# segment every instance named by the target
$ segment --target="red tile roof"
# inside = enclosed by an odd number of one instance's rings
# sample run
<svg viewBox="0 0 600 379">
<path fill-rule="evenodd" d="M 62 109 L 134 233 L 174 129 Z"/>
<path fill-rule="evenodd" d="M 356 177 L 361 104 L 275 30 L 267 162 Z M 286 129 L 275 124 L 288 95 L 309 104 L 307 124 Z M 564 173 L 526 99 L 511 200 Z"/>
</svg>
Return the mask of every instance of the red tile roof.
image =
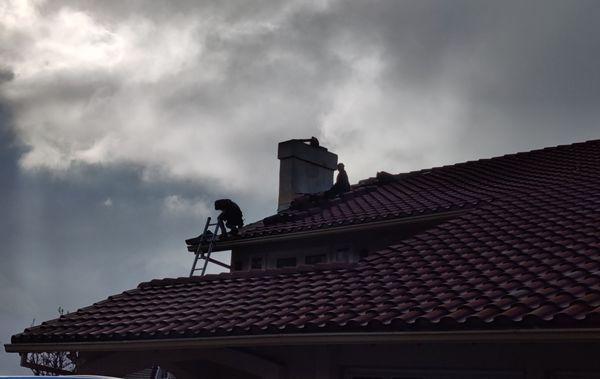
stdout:
<svg viewBox="0 0 600 379">
<path fill-rule="evenodd" d="M 291 209 L 246 226 L 240 231 L 240 239 L 302 231 L 329 228 L 346 225 L 364 223 L 388 219 L 408 217 L 430 213 L 468 208 L 481 202 L 500 198 L 517 193 L 523 193 L 576 176 L 579 171 L 597 167 L 598 140 L 587 143 L 563 146 L 469 162 L 397 175 L 382 174 L 353 186 L 351 191 L 332 201 L 327 201 L 323 198 L 310 201 L 310 195 L 297 199 Z"/>
<path fill-rule="evenodd" d="M 476 198 L 479 204 L 461 216 L 372 255 L 358 263 L 215 275 L 202 277 L 155 280 L 73 313 L 28 329 L 12 338 L 12 343 L 88 341 L 197 337 L 202 336 L 351 331 L 386 331 L 527 328 L 600 327 L 600 140 L 452 166 L 411 174 L 399 182 L 380 184 L 368 195 L 382 204 L 392 204 L 410 211 L 441 209 L 443 204 L 452 206 Z M 375 202 L 370 208 L 364 203 L 361 209 L 377 209 Z M 342 207 L 342 202 L 322 208 Z M 381 199 L 399 199 L 383 203 Z"/>
</svg>

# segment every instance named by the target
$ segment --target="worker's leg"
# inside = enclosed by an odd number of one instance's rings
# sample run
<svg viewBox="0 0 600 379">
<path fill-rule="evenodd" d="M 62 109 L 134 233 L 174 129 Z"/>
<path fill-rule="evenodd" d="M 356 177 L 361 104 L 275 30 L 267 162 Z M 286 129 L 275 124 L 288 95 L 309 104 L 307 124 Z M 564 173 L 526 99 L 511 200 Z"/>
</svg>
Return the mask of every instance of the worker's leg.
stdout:
<svg viewBox="0 0 600 379">
<path fill-rule="evenodd" d="M 223 236 L 226 237 L 228 236 L 227 230 L 223 221 L 221 218 L 218 218 L 219 227 Z"/>
<path fill-rule="evenodd" d="M 229 220 L 228 219 L 226 226 L 229 228 L 232 235 L 237 235 L 238 233 L 238 231 L 237 224 Z"/>
</svg>

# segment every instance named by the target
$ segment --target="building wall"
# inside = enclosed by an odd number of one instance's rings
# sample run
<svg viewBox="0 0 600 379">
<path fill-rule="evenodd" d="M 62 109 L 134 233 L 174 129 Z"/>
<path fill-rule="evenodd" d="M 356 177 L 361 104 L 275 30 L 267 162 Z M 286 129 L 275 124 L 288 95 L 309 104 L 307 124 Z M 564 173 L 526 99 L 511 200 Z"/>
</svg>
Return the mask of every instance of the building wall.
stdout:
<svg viewBox="0 0 600 379">
<path fill-rule="evenodd" d="M 312 237 L 281 242 L 264 243 L 236 248 L 232 250 L 232 270 L 272 269 L 277 267 L 278 259 L 296 258 L 296 264 L 312 264 L 306 259 L 311 257 L 324 256 L 326 262 L 355 262 L 372 252 L 383 249 L 388 246 L 399 243 L 404 239 L 430 228 L 442 220 L 429 220 L 431 221 L 408 224 L 402 224 L 374 229 L 368 229 L 317 237 Z M 253 268 L 252 263 L 261 260 L 262 264 L 261 268 Z"/>
<path fill-rule="evenodd" d="M 268 355 L 287 363 L 286 379 L 307 378 L 382 378 L 463 379 L 478 378 L 501 379 L 585 379 L 600 378 L 600 343 L 568 344 L 551 343 L 519 344 L 500 343 L 496 344 L 462 344 L 438 343 L 429 344 L 350 345 L 346 346 L 278 348 L 261 349 L 260 353 Z"/>
<path fill-rule="evenodd" d="M 157 351 L 103 354 L 98 360 L 88 358 L 79 373 L 105 375 L 122 376 L 145 365 L 157 364 L 173 373 L 178 379 L 213 378 L 323 379 L 328 378 L 353 379 L 463 379 L 485 378 L 490 379 L 587 379 L 600 378 L 600 343 L 501 343 L 442 343 L 364 344 L 325 346 L 302 346 L 189 350 L 181 351 Z"/>
</svg>

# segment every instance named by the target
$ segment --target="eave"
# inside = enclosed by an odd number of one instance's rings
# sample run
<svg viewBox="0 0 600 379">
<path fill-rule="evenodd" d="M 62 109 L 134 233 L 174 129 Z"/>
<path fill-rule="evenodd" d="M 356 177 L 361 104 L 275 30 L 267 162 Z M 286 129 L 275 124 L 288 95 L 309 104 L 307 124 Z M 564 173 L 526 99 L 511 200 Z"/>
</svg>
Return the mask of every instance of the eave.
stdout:
<svg viewBox="0 0 600 379">
<path fill-rule="evenodd" d="M 370 231 L 395 226 L 415 224 L 423 222 L 436 221 L 441 221 L 458 216 L 467 212 L 470 209 L 460 209 L 451 211 L 408 217 L 390 219 L 361 223 L 336 226 L 332 227 L 276 234 L 257 237 L 243 238 L 235 240 L 228 240 L 215 243 L 213 251 L 221 251 L 230 250 L 236 248 L 268 243 L 290 241 L 343 234 L 361 231 Z M 187 251 L 195 253 L 196 245 Z"/>
<path fill-rule="evenodd" d="M 5 344 L 5 351 L 18 353 L 60 351 L 130 351 L 208 348 L 262 346 L 332 345 L 356 344 L 421 343 L 524 343 L 547 342 L 600 342 L 600 328 L 573 328 L 569 329 L 528 329 L 453 331 L 433 331 L 330 333 L 284 334 L 241 336 L 204 337 L 194 338 L 106 341 L 50 343 L 29 343 Z"/>
</svg>

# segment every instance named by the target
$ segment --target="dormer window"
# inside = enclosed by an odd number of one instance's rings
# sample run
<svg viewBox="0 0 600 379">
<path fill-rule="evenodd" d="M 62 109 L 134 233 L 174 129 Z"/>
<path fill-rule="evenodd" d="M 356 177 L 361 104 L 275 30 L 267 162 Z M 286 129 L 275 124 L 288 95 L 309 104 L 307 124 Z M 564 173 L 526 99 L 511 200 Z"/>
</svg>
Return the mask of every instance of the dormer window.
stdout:
<svg viewBox="0 0 600 379">
<path fill-rule="evenodd" d="M 350 251 L 350 247 L 346 246 L 342 247 L 340 247 L 336 249 L 335 255 L 336 257 L 336 261 L 341 262 L 346 262 L 350 261 L 350 256 L 351 252 Z"/>
<path fill-rule="evenodd" d="M 250 268 L 253 270 L 259 270 L 263 268 L 263 258 L 261 257 L 252 257 L 251 260 Z"/>
<path fill-rule="evenodd" d="M 305 264 L 310 265 L 326 262 L 326 255 L 324 254 L 320 254 L 316 255 L 309 255 L 305 257 Z"/>
<path fill-rule="evenodd" d="M 297 265 L 297 261 L 296 257 L 289 257 L 287 258 L 281 258 L 277 259 L 276 263 L 276 267 L 279 268 L 290 267 L 294 267 Z"/>
</svg>

